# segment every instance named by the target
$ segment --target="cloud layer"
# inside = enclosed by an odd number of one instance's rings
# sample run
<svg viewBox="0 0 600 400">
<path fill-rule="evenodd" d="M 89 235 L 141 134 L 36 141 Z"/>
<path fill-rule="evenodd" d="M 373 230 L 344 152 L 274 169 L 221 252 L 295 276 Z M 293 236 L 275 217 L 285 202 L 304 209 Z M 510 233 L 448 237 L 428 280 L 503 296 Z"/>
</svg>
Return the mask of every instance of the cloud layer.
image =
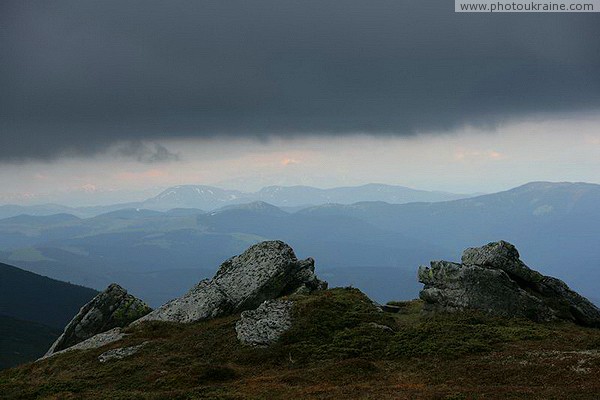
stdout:
<svg viewBox="0 0 600 400">
<path fill-rule="evenodd" d="M 178 138 L 211 137 L 253 137 L 350 134 L 361 132 L 383 135 L 411 135 L 418 132 L 445 131 L 464 125 L 492 126 L 503 120 L 532 114 L 589 110 L 600 108 L 600 14 L 455 14 L 450 1 L 395 0 L 295 1 L 280 0 L 182 1 L 72 1 L 36 2 L 6 0 L 0 6 L 0 161 L 47 159 L 73 155 L 90 155 L 109 150 L 116 143 L 133 142 L 130 156 L 146 162 L 176 159 L 166 148 L 134 148 L 139 142 Z"/>
</svg>

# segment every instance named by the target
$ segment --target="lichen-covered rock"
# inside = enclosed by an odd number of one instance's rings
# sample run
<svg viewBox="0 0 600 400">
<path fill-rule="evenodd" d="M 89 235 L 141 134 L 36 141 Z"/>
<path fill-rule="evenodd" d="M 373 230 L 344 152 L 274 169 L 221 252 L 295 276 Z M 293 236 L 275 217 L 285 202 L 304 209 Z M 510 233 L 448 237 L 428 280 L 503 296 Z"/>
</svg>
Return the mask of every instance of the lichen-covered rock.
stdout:
<svg viewBox="0 0 600 400">
<path fill-rule="evenodd" d="M 425 303 L 425 310 L 450 312 L 468 309 L 477 309 L 491 314 L 507 316 L 519 316 L 541 321 L 553 319 L 553 312 L 542 301 L 523 290 L 503 271 L 473 266 L 469 266 L 443 261 L 433 261 L 430 267 L 419 267 L 419 281 L 426 285 L 420 293 L 420 297 Z"/>
<path fill-rule="evenodd" d="M 48 351 L 46 355 L 52 354 L 58 351 L 66 349 L 78 344 L 100 333 L 119 327 L 125 327 L 135 320 L 149 313 L 152 309 L 142 301 L 127 293 L 127 291 L 117 284 L 111 284 L 107 289 L 99 294 L 87 304 L 82 307 L 78 313 L 69 323 L 66 327 L 63 333 L 54 343 Z"/>
<path fill-rule="evenodd" d="M 192 322 L 256 308 L 265 301 L 293 293 L 302 287 L 309 291 L 325 289 L 328 283 L 319 280 L 314 273 L 314 260 L 310 258 L 305 260 L 298 260 L 291 247 L 280 241 L 265 241 L 252 246 L 240 255 L 230 258 L 222 264 L 212 279 L 202 281 L 180 298 L 171 301 L 137 321 L 157 320 L 179 322 Z"/>
<path fill-rule="evenodd" d="M 430 267 L 420 267 L 418 273 L 419 281 L 425 284 L 420 296 L 425 302 L 425 309 L 432 311 L 455 311 L 467 309 L 475 309 L 496 315 L 525 317 L 537 321 L 545 321 L 555 319 L 565 319 L 587 326 L 600 327 L 600 310 L 586 299 L 570 289 L 565 283 L 558 279 L 545 276 L 527 266 L 520 260 L 518 250 L 511 244 L 504 241 L 490 243 L 478 248 L 470 248 L 465 250 L 462 257 L 462 264 L 440 261 L 432 262 Z"/>
<path fill-rule="evenodd" d="M 489 243 L 483 246 L 474 248 L 467 248 L 463 253 L 461 259 L 463 265 L 470 266 L 478 266 L 486 268 L 502 270 L 508 274 L 514 279 L 517 279 L 534 285 L 540 282 L 544 276 L 540 273 L 527 267 L 520 259 L 519 253 L 515 246 L 505 241 L 498 241 Z"/>
<path fill-rule="evenodd" d="M 142 344 L 134 346 L 112 349 L 107 351 L 101 354 L 97 359 L 102 363 L 113 360 L 120 360 L 131 356 L 137 353 L 144 345 L 145 347 L 146 342 L 142 343 Z"/>
<path fill-rule="evenodd" d="M 258 346 L 267 346 L 277 341 L 282 334 L 292 327 L 292 313 L 293 302 L 279 299 L 266 301 L 260 305 L 257 309 L 245 311 L 241 313 L 241 318 L 236 324 L 236 331 L 238 340 L 244 344 Z"/>
</svg>

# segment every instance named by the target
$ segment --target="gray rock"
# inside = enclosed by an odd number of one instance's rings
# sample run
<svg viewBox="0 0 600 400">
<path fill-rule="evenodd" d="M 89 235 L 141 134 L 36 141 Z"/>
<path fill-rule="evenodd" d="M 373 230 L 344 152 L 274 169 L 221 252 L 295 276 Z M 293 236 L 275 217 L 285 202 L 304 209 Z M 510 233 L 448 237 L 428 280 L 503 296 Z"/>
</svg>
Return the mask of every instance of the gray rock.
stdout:
<svg viewBox="0 0 600 400">
<path fill-rule="evenodd" d="M 242 343 L 247 345 L 262 346 L 267 346 L 277 341 L 282 334 L 292 327 L 292 312 L 293 302 L 279 299 L 266 301 L 260 305 L 257 309 L 245 311 L 241 313 L 241 318 L 236 324 L 236 331 L 238 340 Z"/>
<path fill-rule="evenodd" d="M 124 289 L 116 284 L 111 284 L 107 289 L 99 294 L 93 299 L 81 308 L 77 315 L 72 319 L 66 327 L 62 335 L 56 340 L 48 351 L 47 355 L 69 348 L 97 335 L 117 327 L 124 327 L 128 325 L 133 321 L 149 313 L 152 310 L 144 302 L 131 295 Z"/>
<path fill-rule="evenodd" d="M 466 249 L 462 257 L 462 264 L 440 261 L 432 262 L 430 267 L 420 267 L 418 273 L 419 281 L 425 284 L 420 296 L 425 303 L 425 310 L 450 312 L 468 309 L 476 309 L 495 315 L 524 317 L 537 321 L 546 321 L 554 319 L 563 319 L 572 321 L 582 325 L 600 327 L 600 310 L 586 299 L 570 289 L 565 283 L 558 279 L 546 276 L 528 267 L 520 260 L 518 250 L 511 244 L 504 241 L 490 243 L 482 247 Z"/>
<path fill-rule="evenodd" d="M 367 324 L 369 326 L 376 329 L 384 331 L 389 333 L 393 333 L 394 331 L 391 327 L 386 325 L 380 324 L 373 322 L 371 322 Z"/>
<path fill-rule="evenodd" d="M 571 320 L 581 325 L 595 327 L 600 327 L 600 309 L 587 299 L 571 289 L 562 281 L 556 278 L 544 276 L 539 285 L 541 295 L 550 306 L 556 309 L 560 318 Z"/>
<path fill-rule="evenodd" d="M 430 267 L 419 267 L 419 281 L 426 285 L 420 293 L 420 297 L 425 303 L 425 311 L 451 312 L 469 309 L 476 309 L 492 314 L 506 316 L 519 316 L 541 321 L 553 319 L 553 312 L 538 299 L 519 287 L 504 271 L 472 266 L 466 266 L 444 261 L 433 261 Z"/>
<path fill-rule="evenodd" d="M 175 299 L 170 301 L 159 308 L 134 322 L 136 324 L 146 321 L 156 320 L 161 321 L 169 321 L 183 323 L 188 323 L 213 318 L 221 315 L 225 315 L 233 311 L 234 307 L 219 286 L 214 284 L 209 280 L 203 280 L 196 285 L 180 298 Z"/>
<path fill-rule="evenodd" d="M 266 241 L 252 246 L 240 255 L 230 258 L 222 264 L 212 279 L 202 281 L 181 298 L 173 300 L 135 322 L 154 320 L 181 322 L 194 322 L 256 308 L 264 301 L 293 293 L 298 290 L 309 291 L 325 289 L 328 283 L 319 280 L 314 273 L 314 260 L 310 258 L 305 260 L 298 260 L 291 247 L 280 241 Z"/>
<path fill-rule="evenodd" d="M 142 344 L 134 346 L 112 349 L 107 351 L 101 354 L 97 359 L 102 363 L 113 360 L 120 360 L 138 353 L 141 348 L 145 346 L 146 342 L 142 343 Z"/>
<path fill-rule="evenodd" d="M 102 333 L 100 333 L 95 335 L 79 343 L 62 350 L 53 352 L 51 353 L 49 352 L 43 357 L 41 359 L 52 357 L 67 352 L 77 350 L 86 350 L 98 348 L 103 346 L 123 339 L 126 335 L 123 333 L 121 328 L 114 328 L 110 330 Z"/>
</svg>

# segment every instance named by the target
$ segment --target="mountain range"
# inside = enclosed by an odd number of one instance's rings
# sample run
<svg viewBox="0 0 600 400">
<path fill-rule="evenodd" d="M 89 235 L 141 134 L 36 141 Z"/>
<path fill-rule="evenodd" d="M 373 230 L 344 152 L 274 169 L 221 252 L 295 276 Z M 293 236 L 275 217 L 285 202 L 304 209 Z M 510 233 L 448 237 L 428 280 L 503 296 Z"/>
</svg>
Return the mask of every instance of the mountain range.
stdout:
<svg viewBox="0 0 600 400">
<path fill-rule="evenodd" d="M 188 185 L 169 188 L 153 198 L 144 201 L 140 206 L 144 208 L 159 210 L 166 210 L 176 208 L 197 208 L 207 210 L 212 210 L 230 205 L 259 201 L 264 202 L 280 207 L 301 207 L 331 203 L 350 204 L 360 201 L 381 201 L 398 204 L 421 201 L 430 202 L 442 201 L 468 197 L 469 195 L 411 189 L 406 187 L 380 184 L 368 184 L 362 186 L 321 189 L 308 186 L 270 186 L 253 193 L 248 193 L 232 190 L 227 190 L 206 186 Z"/>
<path fill-rule="evenodd" d="M 301 256 L 314 256 L 322 275 L 335 286 L 357 286 L 378 301 L 415 297 L 419 287 L 414 278 L 414 267 L 434 259 L 458 260 L 457 249 L 501 239 L 507 240 L 528 251 L 522 258 L 545 274 L 562 276 L 572 287 L 598 302 L 594 282 L 600 281 L 600 250 L 597 245 L 600 229 L 600 185 L 581 183 L 560 183 L 534 182 L 504 192 L 448 201 L 395 204 L 368 201 L 351 204 L 325 204 L 294 210 L 260 201 L 228 205 L 209 212 L 191 208 L 178 208 L 162 211 L 134 208 L 125 208 L 86 218 L 64 213 L 47 216 L 22 215 L 0 220 L 0 260 L 40 274 L 102 290 L 112 282 L 119 282 L 154 307 L 178 296 L 189 288 L 189 283 L 211 276 L 222 260 L 261 240 L 280 239 L 290 243 Z"/>
<path fill-rule="evenodd" d="M 390 203 L 405 203 L 418 201 L 435 202 L 469 197 L 471 195 L 413 189 L 401 186 L 378 184 L 369 184 L 361 186 L 324 189 L 307 186 L 272 186 L 266 187 L 256 192 L 245 192 L 202 185 L 182 185 L 169 188 L 155 196 L 143 201 L 100 206 L 76 207 L 52 204 L 28 206 L 10 205 L 0 205 L 0 218 L 6 218 L 23 214 L 42 216 L 62 213 L 66 213 L 82 217 L 90 217 L 109 212 L 129 208 L 138 208 L 143 209 L 165 211 L 177 208 L 192 208 L 210 211 L 230 205 L 235 205 L 258 201 L 263 201 L 281 207 L 297 209 L 309 206 L 329 203 L 350 204 L 361 201 L 382 201 Z"/>
</svg>

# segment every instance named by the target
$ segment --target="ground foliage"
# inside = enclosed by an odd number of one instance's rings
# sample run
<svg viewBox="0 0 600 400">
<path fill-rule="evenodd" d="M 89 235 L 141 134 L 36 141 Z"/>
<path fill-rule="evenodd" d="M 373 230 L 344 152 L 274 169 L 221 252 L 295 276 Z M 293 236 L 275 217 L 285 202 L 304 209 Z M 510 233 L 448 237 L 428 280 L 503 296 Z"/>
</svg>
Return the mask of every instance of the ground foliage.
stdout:
<svg viewBox="0 0 600 400">
<path fill-rule="evenodd" d="M 521 398 L 542 399 L 597 399 L 600 388 L 600 330 L 581 327 L 565 322 L 540 324 L 524 320 L 489 317 L 478 313 L 462 313 L 450 315 L 428 315 L 422 313 L 420 301 L 394 303 L 401 308 L 398 314 L 382 313 L 358 289 L 338 288 L 311 295 L 294 297 L 294 327 L 270 348 L 253 348 L 240 345 L 235 336 L 234 326 L 239 315 L 186 325 L 154 322 L 144 323 L 130 329 L 130 335 L 123 341 L 90 351 L 74 351 L 39 362 L 0 372 L 0 392 L 5 399 L 268 399 L 310 398 L 319 399 L 357 398 L 376 399 L 491 399 Z M 100 363 L 96 358 L 107 349 L 145 343 L 138 354 L 122 360 Z"/>
</svg>

